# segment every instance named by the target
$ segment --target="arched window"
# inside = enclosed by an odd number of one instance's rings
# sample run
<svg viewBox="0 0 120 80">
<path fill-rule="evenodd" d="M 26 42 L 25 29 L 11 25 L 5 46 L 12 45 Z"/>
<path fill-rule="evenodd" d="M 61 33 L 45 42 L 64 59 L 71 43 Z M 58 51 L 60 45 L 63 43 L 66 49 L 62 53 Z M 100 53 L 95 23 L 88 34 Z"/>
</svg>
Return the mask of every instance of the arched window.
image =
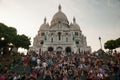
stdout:
<svg viewBox="0 0 120 80">
<path fill-rule="evenodd" d="M 79 44 L 79 41 L 76 41 L 76 44 Z"/>
<path fill-rule="evenodd" d="M 41 41 L 40 44 L 43 45 L 44 43 L 44 41 Z"/>
<path fill-rule="evenodd" d="M 58 21 L 59 25 L 61 22 L 62 21 Z"/>
<path fill-rule="evenodd" d="M 66 42 L 68 42 L 68 38 L 66 38 Z"/>
<path fill-rule="evenodd" d="M 65 34 L 68 35 L 68 33 Z"/>
<path fill-rule="evenodd" d="M 46 33 L 41 33 L 41 36 L 44 36 L 45 34 Z"/>
<path fill-rule="evenodd" d="M 53 42 L 53 38 L 51 38 L 51 42 Z"/>
<path fill-rule="evenodd" d="M 61 39 L 61 32 L 58 32 L 58 37 L 60 41 Z"/>
<path fill-rule="evenodd" d="M 78 36 L 78 32 L 75 32 L 75 35 Z"/>
</svg>

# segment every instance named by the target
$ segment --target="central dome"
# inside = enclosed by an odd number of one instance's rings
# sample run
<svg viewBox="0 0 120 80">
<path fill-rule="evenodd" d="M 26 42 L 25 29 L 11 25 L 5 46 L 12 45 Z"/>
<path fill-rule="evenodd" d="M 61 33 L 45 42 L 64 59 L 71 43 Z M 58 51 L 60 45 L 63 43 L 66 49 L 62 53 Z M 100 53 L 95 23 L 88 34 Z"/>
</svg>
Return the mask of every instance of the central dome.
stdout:
<svg viewBox="0 0 120 80">
<path fill-rule="evenodd" d="M 59 19 L 63 20 L 67 20 L 67 18 L 65 14 L 62 12 L 60 11 L 58 12 L 54 15 L 52 20 L 59 20 Z"/>
<path fill-rule="evenodd" d="M 67 23 L 66 22 L 68 23 L 68 20 L 66 16 L 61 10 L 61 5 L 59 5 L 58 10 L 58 11 L 53 17 L 51 23 L 52 24 L 59 22 Z"/>
</svg>

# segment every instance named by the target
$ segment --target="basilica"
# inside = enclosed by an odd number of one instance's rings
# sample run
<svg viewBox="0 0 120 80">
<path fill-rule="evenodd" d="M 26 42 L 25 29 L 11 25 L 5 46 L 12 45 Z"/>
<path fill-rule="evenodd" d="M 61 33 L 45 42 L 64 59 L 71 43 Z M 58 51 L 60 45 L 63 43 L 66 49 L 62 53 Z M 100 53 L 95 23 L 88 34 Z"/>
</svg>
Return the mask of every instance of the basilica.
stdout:
<svg viewBox="0 0 120 80">
<path fill-rule="evenodd" d="M 83 52 L 91 52 L 91 47 L 89 46 L 87 46 L 86 37 L 83 35 L 79 25 L 78 25 L 74 16 L 73 20 L 74 21 L 70 24 L 67 18 L 67 17 L 62 11 L 61 5 L 59 5 L 58 8 L 58 12 L 54 14 L 54 16 L 52 18 L 51 23 L 46 22 L 46 17 L 44 20 L 42 25 L 41 25 L 37 35 L 35 36 L 33 41 L 33 45 L 32 49 L 37 50 L 39 50 L 41 52 L 46 52 L 44 51 L 53 52 L 73 52 L 75 53 L 80 52 L 78 53 Z"/>
</svg>

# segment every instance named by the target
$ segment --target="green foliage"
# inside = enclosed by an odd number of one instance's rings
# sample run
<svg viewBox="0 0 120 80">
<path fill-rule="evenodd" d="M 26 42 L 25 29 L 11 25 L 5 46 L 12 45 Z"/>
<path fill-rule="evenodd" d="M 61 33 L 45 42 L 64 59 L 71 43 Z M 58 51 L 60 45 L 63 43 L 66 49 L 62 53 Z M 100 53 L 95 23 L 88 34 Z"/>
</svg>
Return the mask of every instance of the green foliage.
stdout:
<svg viewBox="0 0 120 80">
<path fill-rule="evenodd" d="M 29 38 L 25 35 L 24 34 L 22 35 L 17 34 L 17 32 L 16 28 L 12 27 L 8 27 L 8 26 L 2 23 L 0 23 L 0 45 L 0 49 L 4 48 L 2 49 L 6 50 L 4 49 L 9 50 L 6 48 L 10 48 L 11 46 L 10 44 L 12 44 L 12 48 L 13 47 L 19 48 L 20 47 L 27 49 L 29 49 L 30 42 L 30 38 Z M 1 40 L 3 37 L 4 39 L 5 40 Z"/>
<path fill-rule="evenodd" d="M 13 38 L 12 33 L 15 33 L 10 31 L 13 29 L 11 27 L 11 30 L 9 30 L 8 26 L 7 26 L 2 23 L 0 23 L 0 39 L 3 38 L 4 38 L 4 40 L 0 40 L 0 48 L 5 47 L 7 47 L 9 43 L 10 42 L 11 42 Z"/>
<path fill-rule="evenodd" d="M 107 49 L 110 49 L 111 50 L 116 48 L 116 45 L 114 40 L 110 40 L 106 42 L 104 46 L 106 50 Z"/>
<path fill-rule="evenodd" d="M 30 37 L 29 39 L 26 35 L 22 34 L 23 35 L 16 35 L 16 37 L 14 43 L 16 48 L 23 47 L 21 48 L 29 49 L 30 41 Z"/>
<path fill-rule="evenodd" d="M 109 40 L 104 44 L 104 48 L 107 49 L 112 50 L 116 48 L 120 47 L 120 38 L 119 38 L 115 40 Z"/>
<path fill-rule="evenodd" d="M 120 47 L 120 38 L 116 39 L 116 42 L 117 48 Z"/>
</svg>

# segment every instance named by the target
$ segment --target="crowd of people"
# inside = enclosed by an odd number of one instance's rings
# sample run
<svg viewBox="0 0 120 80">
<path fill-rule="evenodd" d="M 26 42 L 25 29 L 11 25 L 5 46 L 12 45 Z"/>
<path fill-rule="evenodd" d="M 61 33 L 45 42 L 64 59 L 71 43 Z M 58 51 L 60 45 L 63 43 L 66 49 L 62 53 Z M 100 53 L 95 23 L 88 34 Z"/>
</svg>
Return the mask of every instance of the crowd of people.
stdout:
<svg viewBox="0 0 120 80">
<path fill-rule="evenodd" d="M 9 68 L 6 66 L 5 65 L 3 69 L 0 68 L 0 80 L 120 80 L 120 53 L 113 54 L 101 53 L 103 54 L 95 53 L 80 53 L 74 54 L 76 53 L 69 53 L 69 54 L 62 52 L 64 53 L 58 53 L 52 52 L 41 54 L 40 54 L 37 52 L 32 52 L 32 54 L 29 54 L 25 56 L 23 54 L 21 57 L 21 61 L 20 59 L 19 64 L 14 62 L 13 67 L 9 67 Z M 19 65 L 23 66 L 23 68 L 21 72 L 23 72 L 24 73 L 19 73 L 11 70 L 17 68 L 14 66 L 19 66 Z M 106 55 L 111 57 L 111 59 L 105 59 L 100 57 L 100 55 Z"/>
</svg>

